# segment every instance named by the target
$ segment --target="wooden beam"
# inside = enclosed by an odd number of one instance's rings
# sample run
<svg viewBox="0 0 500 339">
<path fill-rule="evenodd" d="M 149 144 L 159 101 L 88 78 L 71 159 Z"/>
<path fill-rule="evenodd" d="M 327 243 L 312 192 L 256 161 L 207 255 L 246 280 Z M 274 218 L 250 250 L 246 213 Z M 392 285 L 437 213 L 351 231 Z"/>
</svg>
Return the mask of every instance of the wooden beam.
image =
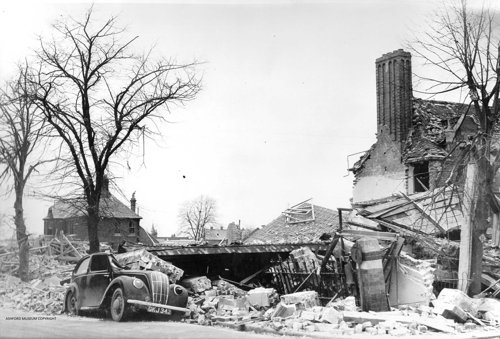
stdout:
<svg viewBox="0 0 500 339">
<path fill-rule="evenodd" d="M 411 203 L 421 212 L 423 216 L 431 222 L 441 233 L 445 233 L 445 229 L 429 214 L 428 214 L 420 204 L 413 200 L 408 196 L 404 193 L 401 193 L 405 199 L 406 199 Z"/>
<path fill-rule="evenodd" d="M 469 285 L 469 279 L 471 278 L 472 264 L 472 256 L 473 258 L 472 248 L 473 236 L 474 202 L 476 182 L 477 164 L 473 163 L 469 163 L 467 166 L 466 179 L 464 188 L 463 205 L 464 222 L 461 228 L 458 275 L 459 279 L 457 288 L 467 294 Z"/>
<path fill-rule="evenodd" d="M 347 235 L 348 236 L 357 236 L 361 237 L 365 236 L 367 237 L 371 237 L 384 240 L 393 240 L 397 239 L 398 235 L 399 234 L 389 232 L 369 231 L 368 229 L 367 231 L 361 230 L 343 230 L 341 234 L 343 236 Z"/>
</svg>

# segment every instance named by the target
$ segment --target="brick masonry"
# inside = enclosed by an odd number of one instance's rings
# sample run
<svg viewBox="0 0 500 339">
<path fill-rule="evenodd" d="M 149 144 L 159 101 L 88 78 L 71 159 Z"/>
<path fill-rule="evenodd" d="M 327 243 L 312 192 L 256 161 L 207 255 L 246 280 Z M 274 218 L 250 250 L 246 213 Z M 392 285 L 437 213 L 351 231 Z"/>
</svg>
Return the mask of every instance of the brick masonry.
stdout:
<svg viewBox="0 0 500 339">
<path fill-rule="evenodd" d="M 100 221 L 98 228 L 98 233 L 99 241 L 103 242 L 107 242 L 113 245 L 117 245 L 123 240 L 150 245 L 153 244 L 146 232 L 139 224 L 139 219 L 129 219 L 105 218 Z M 88 234 L 86 217 L 83 216 L 79 217 L 62 219 L 44 219 L 44 234 L 49 235 L 55 235 L 57 232 L 62 231 L 66 234 L 74 234 L 76 239 L 87 240 L 88 238 Z"/>
</svg>

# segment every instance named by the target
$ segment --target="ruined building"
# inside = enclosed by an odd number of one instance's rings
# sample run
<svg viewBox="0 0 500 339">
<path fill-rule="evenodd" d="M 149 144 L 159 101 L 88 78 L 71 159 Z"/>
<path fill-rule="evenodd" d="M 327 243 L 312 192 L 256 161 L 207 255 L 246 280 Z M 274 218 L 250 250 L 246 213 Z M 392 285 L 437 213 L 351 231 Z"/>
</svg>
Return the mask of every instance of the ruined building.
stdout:
<svg viewBox="0 0 500 339">
<path fill-rule="evenodd" d="M 100 220 L 98 228 L 98 237 L 101 242 L 106 242 L 116 245 L 124 240 L 135 243 L 142 243 L 148 245 L 152 245 L 156 242 L 152 236 L 140 226 L 140 221 L 141 217 L 136 213 L 136 199 L 134 193 L 131 199 L 129 207 L 124 204 L 109 191 L 109 180 L 105 178 L 101 194 L 100 207 Z M 54 205 L 49 208 L 47 216 L 44 219 L 44 235 L 55 235 L 62 230 L 66 234 L 73 234 L 76 239 L 84 240 L 88 240 L 87 219 L 85 209 L 85 204 L 81 201 L 57 201 Z"/>
<path fill-rule="evenodd" d="M 355 174 L 355 180 L 353 194 L 353 203 L 363 203 L 385 198 L 395 193 L 411 194 L 430 190 L 444 185 L 448 179 L 455 180 L 454 184 L 463 185 L 463 175 L 458 175 L 463 169 L 456 166 L 459 153 L 456 148 L 463 141 L 467 142 L 477 129 L 473 109 L 467 104 L 413 98 L 411 71 L 411 54 L 402 50 L 397 50 L 386 54 L 376 60 L 377 102 L 377 141 L 350 170 Z"/>
</svg>

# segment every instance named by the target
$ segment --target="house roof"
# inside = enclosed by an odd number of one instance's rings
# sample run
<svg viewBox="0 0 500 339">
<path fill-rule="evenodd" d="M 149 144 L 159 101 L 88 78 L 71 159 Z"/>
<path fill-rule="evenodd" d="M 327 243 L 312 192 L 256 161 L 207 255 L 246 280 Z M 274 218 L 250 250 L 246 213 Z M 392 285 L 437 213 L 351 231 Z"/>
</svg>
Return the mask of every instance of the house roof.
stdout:
<svg viewBox="0 0 500 339">
<path fill-rule="evenodd" d="M 453 130 L 459 122 L 461 116 L 469 110 L 469 105 L 465 104 L 442 101 L 428 100 L 413 98 L 413 118 L 411 132 L 407 139 L 405 148 L 403 154 L 403 159 L 406 163 L 424 160 L 436 160 L 444 158 L 447 154 L 446 148 L 446 130 Z M 373 151 L 375 144 L 368 151 L 363 154 L 350 170 L 355 173 L 361 170 Z"/>
<path fill-rule="evenodd" d="M 454 129 L 458 128 L 460 117 L 469 110 L 469 105 L 442 101 L 426 100 L 413 98 L 413 114 L 412 129 L 411 133 L 408 137 L 403 155 L 403 159 L 407 163 L 424 160 L 435 160 L 442 159 L 447 156 L 446 145 L 446 133 L 453 132 Z"/>
<path fill-rule="evenodd" d="M 294 216 L 290 217 L 289 209 L 264 227 L 256 231 L 243 241 L 244 245 L 257 244 L 278 244 L 313 243 L 317 243 L 321 242 L 320 237 L 325 233 L 333 233 L 339 226 L 338 212 L 327 208 L 305 202 L 294 207 L 296 209 L 303 209 L 304 212 L 302 216 Z M 309 205 L 310 206 L 314 214 L 306 212 Z"/>
<path fill-rule="evenodd" d="M 140 219 L 142 218 L 119 200 L 113 194 L 109 194 L 101 197 L 100 204 L 100 209 L 99 213 L 101 217 L 108 218 L 133 219 Z M 58 201 L 54 203 L 54 205 L 49 208 L 48 215 L 43 219 L 63 219 L 84 216 L 86 215 L 85 202 L 82 200 L 75 200 L 71 201 Z"/>
</svg>

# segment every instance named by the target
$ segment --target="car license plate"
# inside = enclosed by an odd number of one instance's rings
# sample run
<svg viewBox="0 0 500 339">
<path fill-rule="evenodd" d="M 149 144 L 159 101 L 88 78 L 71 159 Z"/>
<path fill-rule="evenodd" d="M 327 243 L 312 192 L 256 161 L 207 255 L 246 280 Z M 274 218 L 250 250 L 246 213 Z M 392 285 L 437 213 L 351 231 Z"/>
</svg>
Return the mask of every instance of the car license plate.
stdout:
<svg viewBox="0 0 500 339">
<path fill-rule="evenodd" d="M 171 310 L 169 309 L 158 307 L 152 306 L 148 306 L 147 310 L 148 312 L 162 314 L 169 315 L 171 314 Z"/>
</svg>

